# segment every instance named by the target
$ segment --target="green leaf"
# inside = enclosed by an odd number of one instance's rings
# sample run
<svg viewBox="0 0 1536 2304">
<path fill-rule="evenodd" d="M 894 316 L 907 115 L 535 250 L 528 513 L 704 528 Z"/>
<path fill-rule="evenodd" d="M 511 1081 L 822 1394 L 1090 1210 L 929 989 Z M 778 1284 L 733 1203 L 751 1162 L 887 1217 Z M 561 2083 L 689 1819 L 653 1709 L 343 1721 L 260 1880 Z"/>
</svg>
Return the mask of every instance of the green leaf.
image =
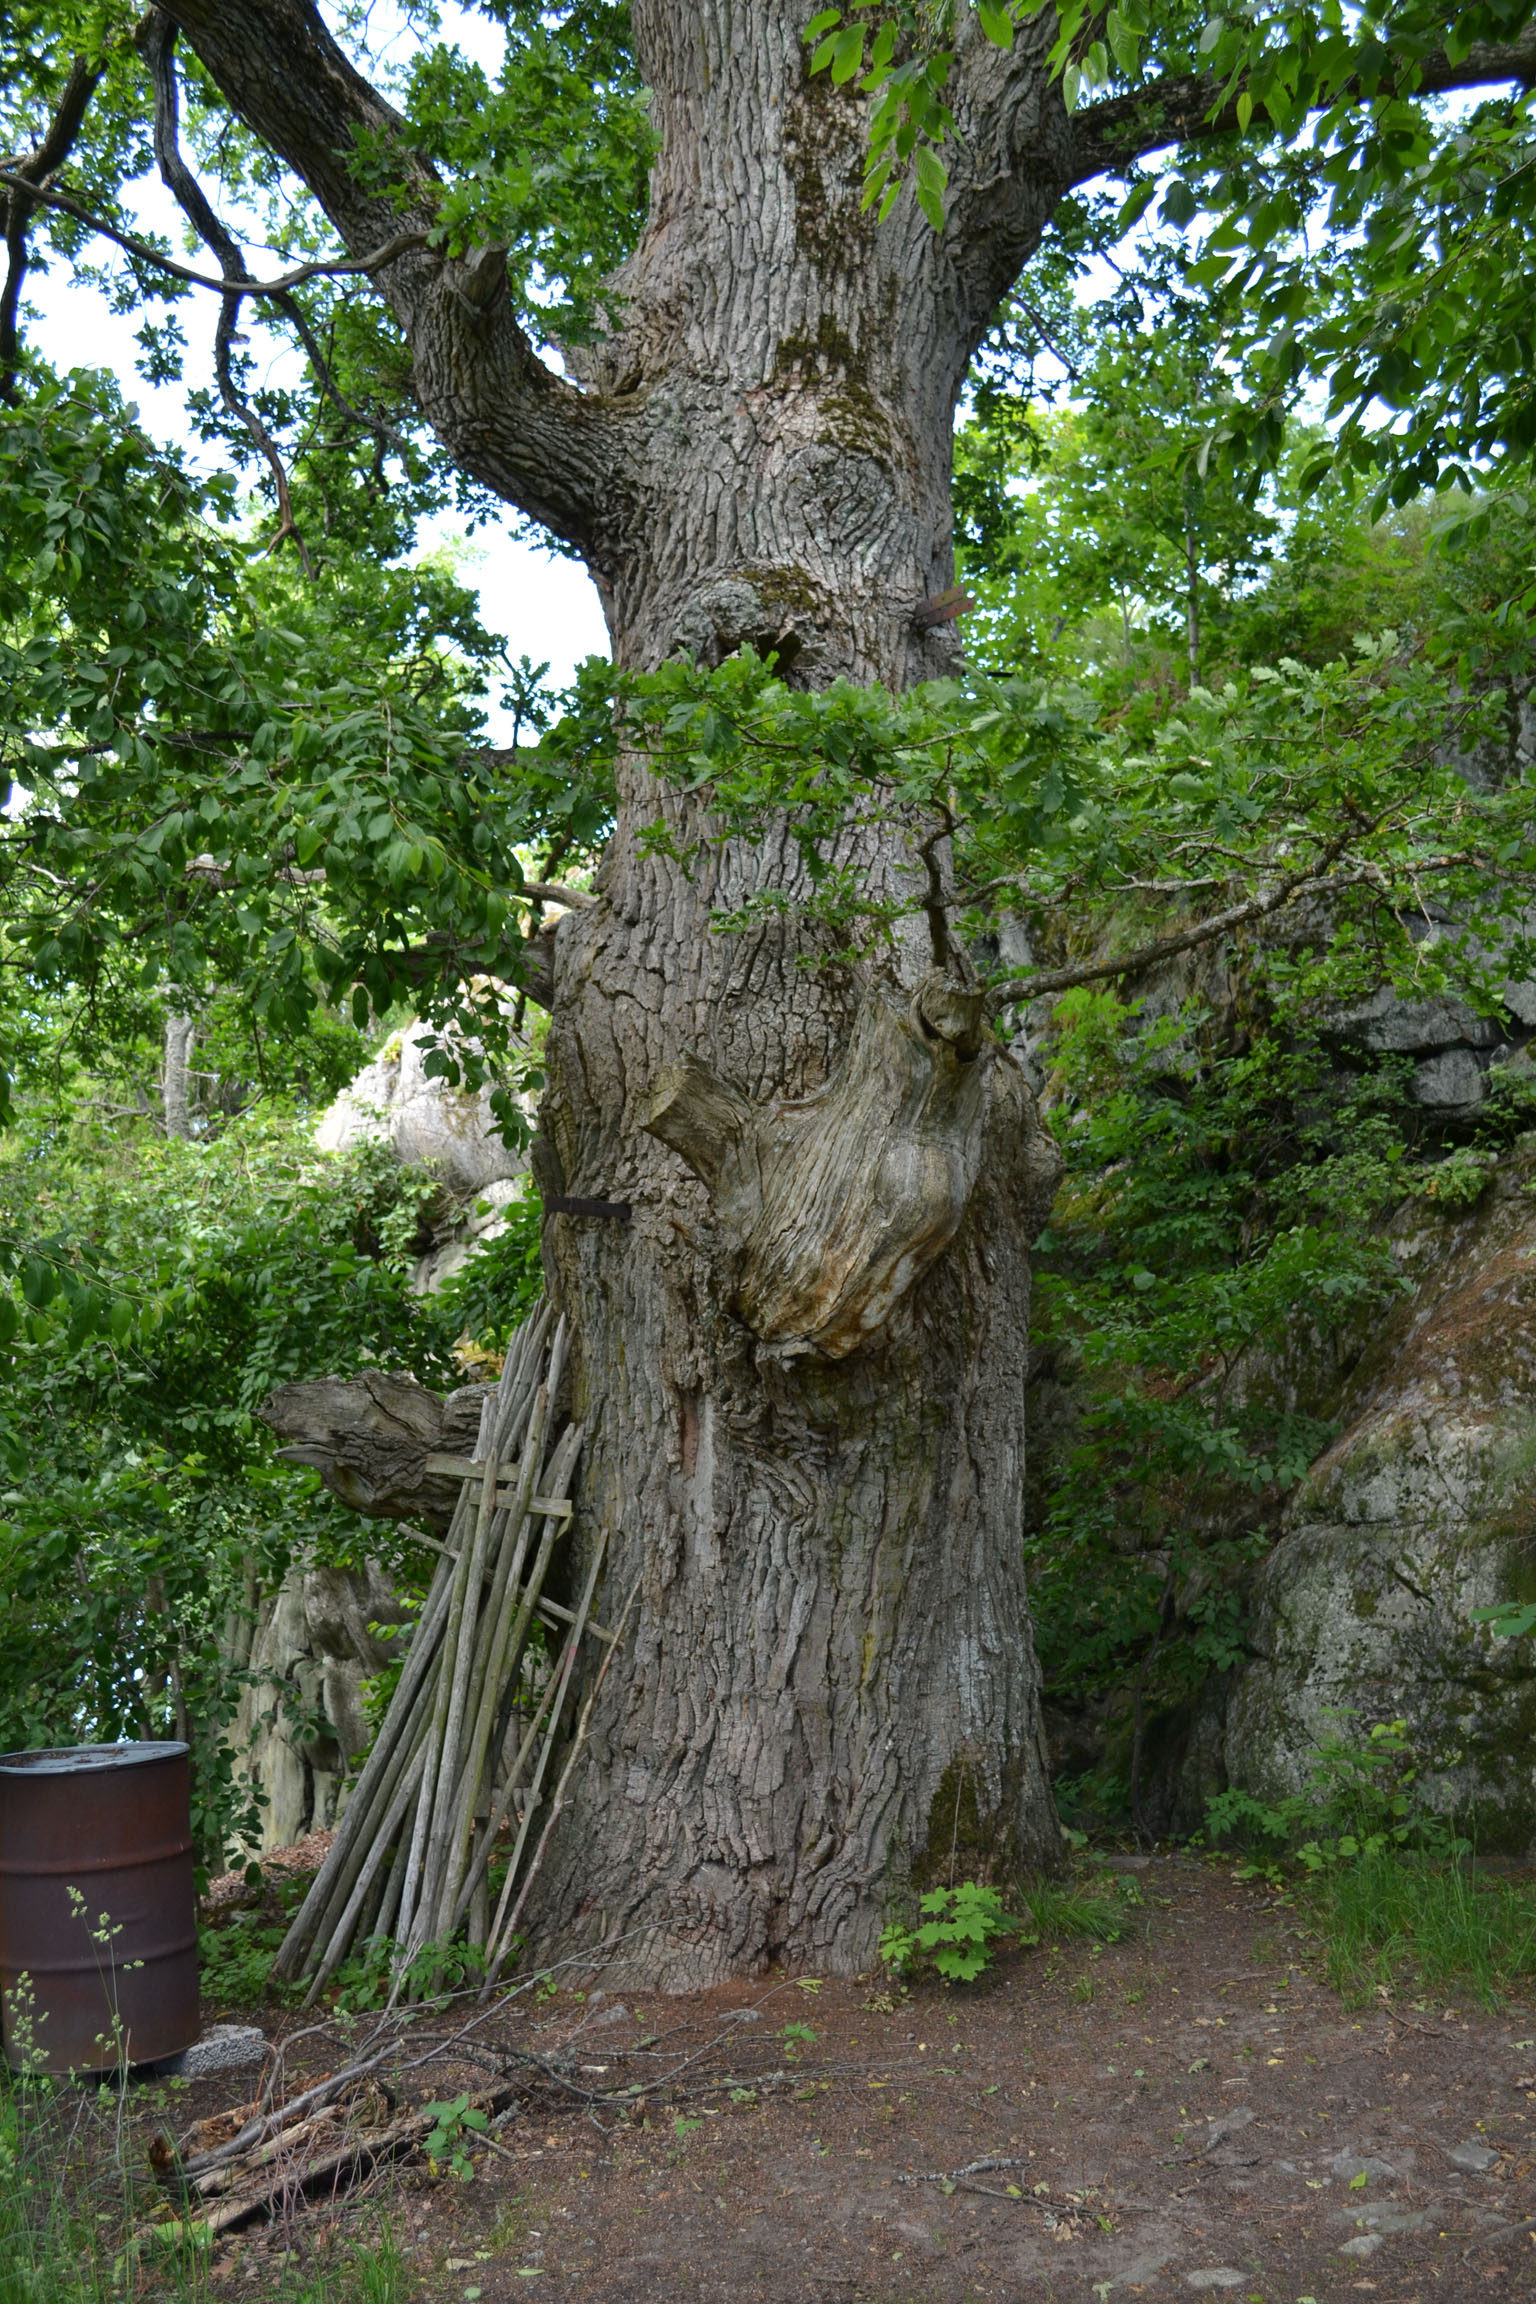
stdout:
<svg viewBox="0 0 1536 2304">
<path fill-rule="evenodd" d="M 1135 77 L 1139 69 L 1139 36 L 1129 25 L 1122 11 L 1111 6 L 1106 19 L 1106 36 L 1109 48 L 1122 71 L 1128 77 Z"/>
<path fill-rule="evenodd" d="M 916 197 L 925 216 L 935 231 L 942 231 L 945 221 L 944 194 L 947 184 L 947 169 L 931 146 L 923 145 L 918 147 L 913 160 Z"/>
<path fill-rule="evenodd" d="M 831 77 L 834 85 L 841 85 L 851 80 L 863 67 L 865 36 L 863 27 L 851 26 L 836 34 L 831 43 Z"/>
<path fill-rule="evenodd" d="M 1133 185 L 1123 201 L 1115 221 L 1116 236 L 1123 236 L 1139 220 L 1155 196 L 1158 188 L 1155 178 L 1145 177 Z"/>
<path fill-rule="evenodd" d="M 1500 1605 L 1470 1610 L 1470 1619 L 1475 1623 L 1486 1624 L 1498 1639 L 1526 1638 L 1536 1627 L 1536 1603 L 1505 1602 Z"/>
</svg>

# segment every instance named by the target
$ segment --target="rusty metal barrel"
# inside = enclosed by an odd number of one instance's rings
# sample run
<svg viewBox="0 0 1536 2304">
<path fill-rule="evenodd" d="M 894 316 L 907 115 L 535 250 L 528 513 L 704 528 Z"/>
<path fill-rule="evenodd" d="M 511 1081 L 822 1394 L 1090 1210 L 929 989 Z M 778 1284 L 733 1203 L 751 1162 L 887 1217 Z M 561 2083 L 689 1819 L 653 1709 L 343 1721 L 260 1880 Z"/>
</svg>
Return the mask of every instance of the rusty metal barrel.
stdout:
<svg viewBox="0 0 1536 2304">
<path fill-rule="evenodd" d="M 179 1742 L 140 1742 L 0 1754 L 0 1984 L 4 2053 L 13 2067 L 58 2074 L 155 2061 L 188 2047 L 200 2034 L 188 1746 Z"/>
</svg>

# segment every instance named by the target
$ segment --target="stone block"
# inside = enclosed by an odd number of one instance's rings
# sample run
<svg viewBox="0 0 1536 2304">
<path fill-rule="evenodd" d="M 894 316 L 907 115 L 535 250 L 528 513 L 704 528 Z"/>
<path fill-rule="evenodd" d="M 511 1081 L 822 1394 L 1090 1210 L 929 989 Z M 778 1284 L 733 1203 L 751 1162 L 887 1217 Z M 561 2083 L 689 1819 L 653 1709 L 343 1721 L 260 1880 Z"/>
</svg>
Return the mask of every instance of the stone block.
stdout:
<svg viewBox="0 0 1536 2304">
<path fill-rule="evenodd" d="M 1462 1110 L 1482 1104 L 1487 1092 L 1486 1076 L 1469 1048 L 1452 1047 L 1416 1065 L 1412 1083 L 1412 1094 L 1418 1103 L 1429 1109 Z"/>
<path fill-rule="evenodd" d="M 1373 1053 L 1421 1054 L 1454 1047 L 1491 1049 L 1501 1037 L 1495 1023 L 1477 1015 L 1469 1005 L 1445 994 L 1419 1001 L 1408 1001 L 1386 987 L 1365 1001 L 1327 1016 L 1324 1027 L 1329 1035 Z"/>
<path fill-rule="evenodd" d="M 228 2071 L 257 2066 L 265 2062 L 270 2046 L 258 2027 L 218 2024 L 210 2027 L 196 2042 L 175 2056 L 160 2060 L 153 2069 L 156 2077 L 177 2077 L 193 2080 Z"/>
</svg>

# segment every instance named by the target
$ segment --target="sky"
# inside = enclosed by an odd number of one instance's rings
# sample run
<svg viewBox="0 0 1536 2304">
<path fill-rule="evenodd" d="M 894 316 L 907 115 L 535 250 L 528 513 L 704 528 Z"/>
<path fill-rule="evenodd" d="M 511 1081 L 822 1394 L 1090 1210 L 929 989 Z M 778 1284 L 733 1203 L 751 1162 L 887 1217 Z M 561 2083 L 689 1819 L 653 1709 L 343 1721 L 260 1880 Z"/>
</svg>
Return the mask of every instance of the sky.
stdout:
<svg viewBox="0 0 1536 2304">
<path fill-rule="evenodd" d="M 506 636 L 511 656 L 549 663 L 552 678 L 563 684 L 583 657 L 608 653 L 608 638 L 595 589 L 581 564 L 514 537 L 510 511 L 507 526 L 482 525 L 466 543 L 463 522 L 447 516 L 421 524 L 420 551 L 455 546 L 461 580 L 477 588 L 487 629 Z M 149 433 L 209 467 L 214 459 L 192 439 L 184 406 L 188 390 L 212 386 L 212 339 L 218 304 L 212 294 L 179 307 L 187 339 L 183 381 L 153 387 L 135 372 L 137 316 L 114 314 L 106 294 L 55 260 L 46 275 L 29 271 L 25 295 L 36 316 L 27 325 L 32 340 L 55 368 L 106 367 L 115 373 Z M 171 197 L 153 176 L 141 180 L 129 193 L 141 229 L 162 231 L 179 252 L 185 225 Z M 444 37 L 455 39 L 494 70 L 500 61 L 494 28 L 470 11 L 444 8 Z M 507 740 L 502 714 L 493 708 L 487 730 L 491 742 Z M 111 253 L 107 243 L 96 241 L 87 256 L 98 261 Z M 206 251 L 199 249 L 189 258 L 200 269 L 210 269 Z M 372 27 L 377 34 L 386 12 L 378 9 Z M 262 270 L 257 250 L 251 249 L 252 269 Z M 256 378 L 268 382 L 275 366 Z M 255 345 L 272 340 L 257 332 Z"/>
</svg>

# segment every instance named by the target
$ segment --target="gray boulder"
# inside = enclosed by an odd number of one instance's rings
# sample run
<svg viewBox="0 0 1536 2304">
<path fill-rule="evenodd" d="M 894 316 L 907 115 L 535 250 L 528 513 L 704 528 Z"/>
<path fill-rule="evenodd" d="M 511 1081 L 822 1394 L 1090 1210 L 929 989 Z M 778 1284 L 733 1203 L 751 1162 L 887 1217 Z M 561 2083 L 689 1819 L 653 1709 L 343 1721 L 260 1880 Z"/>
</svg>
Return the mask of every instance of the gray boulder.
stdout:
<svg viewBox="0 0 1536 2304">
<path fill-rule="evenodd" d="M 1335 1011 L 1324 1020 L 1329 1036 L 1369 1052 L 1415 1054 L 1452 1048 L 1491 1048 L 1501 1037 L 1493 1021 L 1478 1016 L 1469 1005 L 1447 994 L 1416 1001 L 1406 1000 L 1387 987 L 1352 1007 Z"/>
<path fill-rule="evenodd" d="M 526 1164 L 496 1134 L 488 1086 L 471 1095 L 424 1070 L 431 1037 L 413 1025 L 393 1035 L 379 1054 L 334 1101 L 316 1128 L 316 1144 L 321 1150 L 342 1151 L 362 1142 L 388 1142 L 403 1164 L 429 1170 L 457 1199 L 466 1199 L 521 1174 Z"/>
<path fill-rule="evenodd" d="M 1225 1708 L 1224 1757 L 1228 1780 L 1269 1798 L 1303 1787 L 1318 1740 L 1340 1727 L 1333 1715 L 1348 1708 L 1369 1724 L 1402 1716 L 1428 1768 L 1422 1787 L 1432 1805 L 1473 1822 L 1480 1846 L 1524 1851 L 1536 1843 L 1536 1639 L 1499 1640 L 1471 1618 L 1478 1608 L 1536 1597 L 1530 1538 L 1536 1528 L 1536 1206 L 1536 1154 L 1514 1158 L 1475 1209 L 1444 1217 L 1422 1209 L 1398 1246 L 1418 1285 L 1385 1322 L 1344 1393 L 1341 1434 L 1301 1486 L 1253 1593 L 1249 1662 L 1235 1675 Z"/>
<path fill-rule="evenodd" d="M 1470 1048 L 1457 1046 L 1445 1049 L 1419 1063 L 1414 1070 L 1411 1091 L 1416 1101 L 1431 1111 L 1467 1111 L 1481 1104 L 1487 1093 L 1487 1076 Z"/>
</svg>

